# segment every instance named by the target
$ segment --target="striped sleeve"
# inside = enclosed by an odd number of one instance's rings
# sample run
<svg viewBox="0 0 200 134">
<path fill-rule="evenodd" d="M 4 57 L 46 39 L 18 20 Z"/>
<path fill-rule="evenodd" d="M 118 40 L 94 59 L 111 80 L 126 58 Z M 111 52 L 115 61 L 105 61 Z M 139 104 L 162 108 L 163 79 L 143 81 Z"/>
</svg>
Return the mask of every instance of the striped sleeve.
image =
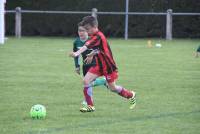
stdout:
<svg viewBox="0 0 200 134">
<path fill-rule="evenodd" d="M 88 48 L 93 48 L 100 45 L 101 39 L 99 36 L 93 36 L 92 38 L 87 41 L 86 40 L 85 46 Z"/>
</svg>

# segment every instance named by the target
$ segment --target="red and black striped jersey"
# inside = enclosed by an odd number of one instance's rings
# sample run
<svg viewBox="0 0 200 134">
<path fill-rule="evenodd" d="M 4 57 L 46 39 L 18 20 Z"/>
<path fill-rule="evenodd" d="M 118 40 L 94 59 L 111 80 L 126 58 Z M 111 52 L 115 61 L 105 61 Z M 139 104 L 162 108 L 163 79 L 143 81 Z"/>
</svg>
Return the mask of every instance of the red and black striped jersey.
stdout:
<svg viewBox="0 0 200 134">
<path fill-rule="evenodd" d="M 95 56 L 98 67 L 99 65 L 100 70 L 102 73 L 106 73 L 108 74 L 112 73 L 112 72 L 117 70 L 116 64 L 113 57 L 112 52 L 106 38 L 102 32 L 100 31 L 97 32 L 92 35 L 91 36 L 89 40 L 87 42 L 86 40 L 85 46 L 88 48 L 96 49 L 100 52 L 96 55 L 98 56 Z"/>
</svg>

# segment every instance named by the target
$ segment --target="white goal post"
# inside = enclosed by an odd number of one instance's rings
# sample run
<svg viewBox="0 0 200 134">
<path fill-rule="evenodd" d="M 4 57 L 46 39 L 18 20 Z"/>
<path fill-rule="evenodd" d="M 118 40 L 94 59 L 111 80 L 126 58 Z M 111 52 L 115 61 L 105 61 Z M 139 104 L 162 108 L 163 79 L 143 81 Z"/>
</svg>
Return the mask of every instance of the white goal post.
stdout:
<svg viewBox="0 0 200 134">
<path fill-rule="evenodd" d="M 4 44 L 5 38 L 5 19 L 4 21 L 5 17 L 5 6 L 6 0 L 0 0 L 0 44 Z"/>
</svg>

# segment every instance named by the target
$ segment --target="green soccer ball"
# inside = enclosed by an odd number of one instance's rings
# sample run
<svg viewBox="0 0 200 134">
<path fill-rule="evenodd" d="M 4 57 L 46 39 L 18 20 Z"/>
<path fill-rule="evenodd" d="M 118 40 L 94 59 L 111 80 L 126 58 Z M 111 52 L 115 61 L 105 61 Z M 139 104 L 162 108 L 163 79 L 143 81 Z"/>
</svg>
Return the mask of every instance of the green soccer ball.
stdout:
<svg viewBox="0 0 200 134">
<path fill-rule="evenodd" d="M 31 118 L 36 119 L 42 119 L 46 117 L 46 109 L 43 105 L 39 104 L 32 106 L 30 112 L 30 114 Z"/>
</svg>

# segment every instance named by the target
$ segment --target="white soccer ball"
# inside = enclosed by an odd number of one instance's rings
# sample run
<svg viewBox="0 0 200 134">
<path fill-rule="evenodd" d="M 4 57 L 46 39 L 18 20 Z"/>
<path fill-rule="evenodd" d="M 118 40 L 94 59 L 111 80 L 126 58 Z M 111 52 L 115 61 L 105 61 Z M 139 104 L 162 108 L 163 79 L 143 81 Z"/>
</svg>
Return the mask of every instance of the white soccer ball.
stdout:
<svg viewBox="0 0 200 134">
<path fill-rule="evenodd" d="M 158 42 L 155 46 L 158 48 L 161 48 L 163 46 L 159 43 Z"/>
</svg>

